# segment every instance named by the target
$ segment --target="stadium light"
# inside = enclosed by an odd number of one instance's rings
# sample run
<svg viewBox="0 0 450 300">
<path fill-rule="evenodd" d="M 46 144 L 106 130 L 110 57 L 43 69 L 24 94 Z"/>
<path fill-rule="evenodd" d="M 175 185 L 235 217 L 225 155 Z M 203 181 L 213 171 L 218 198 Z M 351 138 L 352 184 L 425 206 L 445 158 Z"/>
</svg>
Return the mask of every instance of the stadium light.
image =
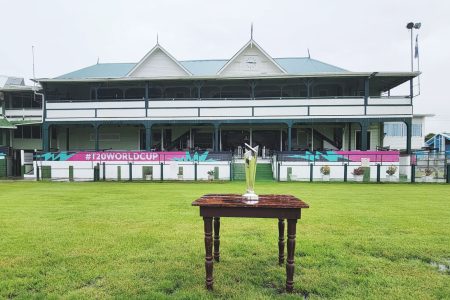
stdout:
<svg viewBox="0 0 450 300">
<path fill-rule="evenodd" d="M 419 22 L 415 23 L 413 22 L 409 22 L 408 24 L 407 22 L 406 28 L 410 30 L 410 34 L 411 36 L 410 40 L 411 48 L 411 72 L 415 71 L 414 70 L 413 59 L 413 30 L 416 29 L 420 29 L 421 25 L 421 23 Z"/>
</svg>

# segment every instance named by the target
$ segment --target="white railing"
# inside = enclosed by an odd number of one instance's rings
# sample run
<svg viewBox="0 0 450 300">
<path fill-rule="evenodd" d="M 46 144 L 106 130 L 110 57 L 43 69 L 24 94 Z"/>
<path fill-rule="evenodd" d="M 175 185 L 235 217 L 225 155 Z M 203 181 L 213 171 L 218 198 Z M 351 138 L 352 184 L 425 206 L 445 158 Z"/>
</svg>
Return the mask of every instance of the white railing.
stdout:
<svg viewBox="0 0 450 300">
<path fill-rule="evenodd" d="M 42 115 L 42 109 L 40 108 L 33 109 L 31 108 L 24 108 L 22 109 L 6 109 L 5 112 L 5 116 L 11 118 L 18 118 L 37 117 L 41 117 Z"/>
<path fill-rule="evenodd" d="M 57 101 L 53 100 L 46 103 L 46 119 L 113 119 L 126 118 L 177 119 L 244 118 L 260 118 L 313 117 L 381 115 L 410 115 L 412 111 L 412 106 L 409 98 L 369 98 L 366 107 L 364 97 L 315 98 L 253 99 L 158 99 L 149 99 L 149 101 L 132 99 L 133 100 L 71 101 Z"/>
</svg>

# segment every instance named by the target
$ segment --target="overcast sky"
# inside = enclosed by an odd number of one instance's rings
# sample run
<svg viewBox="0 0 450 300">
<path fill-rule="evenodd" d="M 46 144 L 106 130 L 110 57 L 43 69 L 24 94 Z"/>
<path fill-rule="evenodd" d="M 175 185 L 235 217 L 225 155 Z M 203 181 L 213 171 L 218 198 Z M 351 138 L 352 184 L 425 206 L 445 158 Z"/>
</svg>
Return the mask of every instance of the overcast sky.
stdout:
<svg viewBox="0 0 450 300">
<path fill-rule="evenodd" d="M 410 34 L 405 26 L 409 21 L 422 22 L 419 37 L 421 80 L 421 95 L 415 98 L 414 113 L 429 113 L 437 115 L 427 120 L 427 132 L 450 131 L 450 97 L 447 89 L 449 80 L 447 73 L 450 69 L 450 1 L 441 0 L 401 1 L 386 0 L 368 1 L 355 0 L 325 1 L 269 1 L 265 0 L 249 1 L 212 1 L 180 0 L 142 1 L 86 0 L 69 1 L 55 0 L 25 1 L 0 0 L 0 74 L 28 78 L 32 78 L 32 63 L 31 46 L 35 45 L 36 77 L 53 77 L 94 64 L 99 56 L 100 62 L 137 62 L 154 46 L 158 32 L 160 44 L 179 60 L 196 59 L 231 58 L 250 38 L 250 23 L 254 22 L 254 39 L 273 57 L 306 56 L 309 47 L 311 57 L 353 71 L 410 71 Z"/>
</svg>

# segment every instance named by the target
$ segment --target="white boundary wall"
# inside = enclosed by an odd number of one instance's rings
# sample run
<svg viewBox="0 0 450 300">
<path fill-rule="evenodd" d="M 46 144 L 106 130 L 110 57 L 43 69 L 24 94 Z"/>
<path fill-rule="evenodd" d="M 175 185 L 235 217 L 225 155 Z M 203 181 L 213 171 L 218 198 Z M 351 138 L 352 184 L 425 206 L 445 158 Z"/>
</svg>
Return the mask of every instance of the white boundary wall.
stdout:
<svg viewBox="0 0 450 300">
<path fill-rule="evenodd" d="M 279 181 L 310 181 L 310 163 L 306 162 L 301 162 L 289 161 L 287 162 L 281 162 L 279 169 L 280 172 Z M 320 171 L 321 167 L 326 165 L 330 167 L 330 181 L 344 181 L 344 172 L 345 168 L 343 162 L 316 162 L 313 166 L 313 181 L 322 181 L 322 175 Z M 380 181 L 387 181 L 387 176 L 386 171 L 392 165 L 397 167 L 397 172 L 392 176 L 392 181 L 399 181 L 400 174 L 405 175 L 407 180 L 409 181 L 411 176 L 411 165 L 402 165 L 398 162 L 393 162 L 391 163 L 385 163 L 380 166 Z M 347 166 L 347 181 L 354 181 L 354 177 L 352 173 L 354 169 L 360 167 L 362 163 L 356 162 L 349 162 Z M 377 162 L 369 162 L 370 172 L 370 181 L 376 181 L 377 177 Z M 278 179 L 278 162 L 274 159 L 273 169 L 274 179 Z M 291 178 L 288 180 L 288 168 L 291 168 Z"/>
<path fill-rule="evenodd" d="M 51 166 L 51 172 L 52 180 L 69 180 L 69 167 L 73 165 L 73 179 L 76 181 L 94 181 L 94 167 L 98 164 L 95 162 L 66 161 L 34 161 L 34 167 Z M 163 179 L 166 180 L 195 180 L 195 164 L 192 162 L 171 161 L 163 164 Z M 219 172 L 219 180 L 230 180 L 230 163 L 225 161 L 219 162 L 197 162 L 197 180 L 208 180 L 208 171 L 218 168 Z M 118 168 L 120 168 L 120 180 L 129 180 L 129 162 L 105 162 L 105 174 L 103 174 L 103 162 L 99 166 L 100 180 L 102 180 L 104 175 L 106 180 L 118 180 Z M 161 180 L 161 163 L 132 162 L 132 180 L 143 180 L 143 166 L 153 166 L 153 180 Z M 183 175 L 182 179 L 178 178 L 179 167 L 183 167 Z"/>
</svg>

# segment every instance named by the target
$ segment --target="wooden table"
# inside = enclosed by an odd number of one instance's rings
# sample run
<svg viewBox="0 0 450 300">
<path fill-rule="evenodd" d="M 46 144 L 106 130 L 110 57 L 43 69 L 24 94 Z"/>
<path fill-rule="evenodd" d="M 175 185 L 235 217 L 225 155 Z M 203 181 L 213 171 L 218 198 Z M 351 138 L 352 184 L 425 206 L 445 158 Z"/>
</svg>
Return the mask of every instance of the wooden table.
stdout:
<svg viewBox="0 0 450 300">
<path fill-rule="evenodd" d="M 220 261 L 220 238 L 219 234 L 220 228 L 220 217 L 227 217 L 271 218 L 277 218 L 279 235 L 278 246 L 279 250 L 278 261 L 281 266 L 284 262 L 284 251 L 285 245 L 284 232 L 285 224 L 284 220 L 287 219 L 287 249 L 286 272 L 286 292 L 293 292 L 294 258 L 297 220 L 301 218 L 301 208 L 309 208 L 308 204 L 291 195 L 259 195 L 259 202 L 256 204 L 248 204 L 242 196 L 237 194 L 209 194 L 203 196 L 192 203 L 192 206 L 200 206 L 200 214 L 203 218 L 204 222 L 205 248 L 206 254 L 205 258 L 206 280 L 206 287 L 209 291 L 213 289 L 213 255 L 216 262 Z M 214 221 L 214 255 L 213 252 L 213 219 Z"/>
</svg>

